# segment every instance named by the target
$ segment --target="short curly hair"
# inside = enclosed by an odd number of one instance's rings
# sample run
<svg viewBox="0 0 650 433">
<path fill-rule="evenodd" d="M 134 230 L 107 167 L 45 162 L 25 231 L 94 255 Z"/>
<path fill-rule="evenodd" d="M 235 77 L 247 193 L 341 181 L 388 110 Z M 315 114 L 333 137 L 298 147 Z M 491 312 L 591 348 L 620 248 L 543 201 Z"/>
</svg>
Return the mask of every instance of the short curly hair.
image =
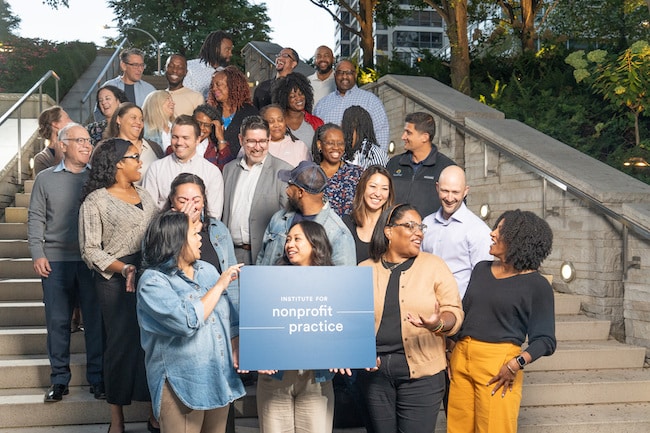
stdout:
<svg viewBox="0 0 650 433">
<path fill-rule="evenodd" d="M 272 97 L 272 102 L 281 106 L 284 111 L 288 110 L 290 93 L 294 90 L 299 90 L 305 95 L 305 111 L 311 113 L 314 105 L 314 100 L 313 89 L 310 82 L 303 74 L 293 72 L 279 79 L 274 82 L 271 89 Z"/>
<path fill-rule="evenodd" d="M 108 138 L 98 143 L 93 152 L 90 163 L 91 167 L 88 178 L 83 188 L 82 195 L 82 200 L 95 190 L 109 187 L 116 183 L 117 163 L 121 161 L 123 157 L 132 143 L 129 141 L 118 138 Z"/>
<path fill-rule="evenodd" d="M 506 246 L 507 250 L 505 259 L 505 263 L 512 265 L 516 271 L 533 270 L 538 270 L 544 259 L 552 252 L 553 233 L 547 222 L 532 212 L 517 209 L 504 212 L 495 222 L 494 231 L 503 220 L 502 226 L 498 229 L 500 238 Z"/>
<path fill-rule="evenodd" d="M 237 66 L 230 65 L 221 70 L 214 73 L 212 77 L 209 94 L 206 102 L 210 105 L 215 106 L 219 105 L 214 96 L 212 90 L 216 76 L 222 73 L 226 75 L 226 81 L 228 89 L 228 101 L 232 110 L 236 111 L 240 109 L 246 104 L 251 104 L 251 92 L 246 77 Z"/>
</svg>

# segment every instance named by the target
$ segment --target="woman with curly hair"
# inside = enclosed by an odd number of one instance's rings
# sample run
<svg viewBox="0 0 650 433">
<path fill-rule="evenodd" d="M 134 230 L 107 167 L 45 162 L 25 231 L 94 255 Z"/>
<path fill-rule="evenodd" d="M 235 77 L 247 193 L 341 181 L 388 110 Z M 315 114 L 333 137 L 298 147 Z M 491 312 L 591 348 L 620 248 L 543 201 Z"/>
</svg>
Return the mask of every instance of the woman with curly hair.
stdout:
<svg viewBox="0 0 650 433">
<path fill-rule="evenodd" d="M 237 67 L 231 65 L 217 72 L 213 76 L 209 94 L 207 99 L 207 103 L 221 110 L 222 114 L 222 122 L 224 130 L 224 139 L 219 141 L 218 145 L 228 145 L 231 151 L 231 155 L 237 155 L 241 146 L 238 137 L 243 119 L 249 116 L 258 114 L 258 110 L 251 102 L 251 95 L 249 86 L 245 76 Z"/>
<path fill-rule="evenodd" d="M 305 143 L 311 143 L 314 135 L 314 131 L 324 123 L 322 119 L 311 114 L 313 107 L 313 90 L 309 81 L 303 74 L 293 72 L 279 79 L 273 84 L 272 91 L 272 101 L 282 107 L 285 117 L 285 122 L 293 134 Z"/>
<path fill-rule="evenodd" d="M 492 244 L 489 251 L 497 260 L 480 262 L 474 268 L 463 302 L 465 320 L 456 337 L 457 342 L 450 357 L 451 381 L 447 416 L 449 433 L 460 433 L 480 431 L 515 433 L 522 394 L 524 367 L 542 356 L 548 356 L 554 353 L 556 346 L 553 290 L 549 282 L 538 270 L 542 262 L 551 253 L 553 234 L 547 222 L 529 211 L 513 210 L 504 212 L 498 219 L 491 234 Z M 528 346 L 522 351 L 522 344 L 527 340 Z"/>
<path fill-rule="evenodd" d="M 148 140 L 156 143 L 165 151 L 171 146 L 171 128 L 174 117 L 174 110 L 175 104 L 171 93 L 166 90 L 157 90 L 147 95 L 142 106 L 144 125 L 144 138 Z"/>
<path fill-rule="evenodd" d="M 344 112 L 341 125 L 344 133 L 346 144 L 349 144 L 353 153 L 349 160 L 353 164 L 357 165 L 365 169 L 371 165 L 380 165 L 385 167 L 388 162 L 388 154 L 377 145 L 375 136 L 373 120 L 367 110 L 359 106 L 355 105 L 347 108 Z"/>
<path fill-rule="evenodd" d="M 90 268 L 95 270 L 95 287 L 102 312 L 106 337 L 104 349 L 104 374 L 106 398 L 111 408 L 111 422 L 109 433 L 124 432 L 123 405 L 130 405 L 132 401 L 150 401 L 144 366 L 144 353 L 141 346 L 136 313 L 136 272 L 139 265 L 143 237 L 149 223 L 159 210 L 147 191 L 135 184 L 141 177 L 142 164 L 138 150 L 131 142 L 117 138 L 109 138 L 99 143 L 92 156 L 89 177 L 82 194 L 83 200 L 79 214 L 79 239 L 82 258 Z M 149 422 L 151 426 L 158 425 L 152 416 Z"/>
<path fill-rule="evenodd" d="M 323 195 L 328 201 L 331 208 L 341 217 L 352 212 L 352 205 L 357 185 L 363 171 L 362 167 L 346 162 L 351 150 L 344 140 L 343 130 L 338 126 L 332 123 L 327 123 L 317 129 L 312 144 L 312 151 L 315 163 L 320 165 L 328 178 L 327 185 Z"/>
</svg>

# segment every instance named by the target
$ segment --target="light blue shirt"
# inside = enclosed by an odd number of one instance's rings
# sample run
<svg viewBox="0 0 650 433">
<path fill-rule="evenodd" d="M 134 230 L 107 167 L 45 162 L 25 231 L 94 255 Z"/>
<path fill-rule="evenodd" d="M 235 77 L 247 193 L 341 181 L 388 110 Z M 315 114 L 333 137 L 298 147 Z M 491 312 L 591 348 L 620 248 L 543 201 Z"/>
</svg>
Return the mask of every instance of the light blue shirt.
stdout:
<svg viewBox="0 0 650 433">
<path fill-rule="evenodd" d="M 214 285 L 220 276 L 214 266 L 199 260 L 194 265 L 194 280 L 189 279 L 183 272 L 176 269 L 167 274 L 155 269 L 146 269 L 138 282 L 137 297 L 137 312 L 141 333 L 141 343 L 144 350 L 147 378 L 155 416 L 159 419 L 163 385 L 167 380 L 177 397 L 189 408 L 197 410 L 208 410 L 224 406 L 243 396 L 246 392 L 233 366 L 230 326 L 230 312 L 233 307 L 226 293 L 222 294 L 215 308 L 204 322 L 204 307 L 200 300 Z"/>
<path fill-rule="evenodd" d="M 316 105 L 313 111 L 314 115 L 321 118 L 326 123 L 330 122 L 341 126 L 343 114 L 345 110 L 351 106 L 357 105 L 367 110 L 372 119 L 377 143 L 384 151 L 388 151 L 389 133 L 389 122 L 383 104 L 379 98 L 370 92 L 359 88 L 355 85 L 343 95 L 337 90 L 322 98 Z"/>
<path fill-rule="evenodd" d="M 477 216 L 473 213 L 462 203 L 460 208 L 449 217 L 446 221 L 442 214 L 442 207 L 435 213 L 425 217 L 423 222 L 428 228 L 421 245 L 421 250 L 441 257 L 446 263 L 452 272 L 457 282 L 461 298 L 463 298 L 473 269 L 478 262 L 486 260 L 493 260 L 493 256 L 488 253 L 491 243 L 490 235 L 491 229 Z"/>
</svg>

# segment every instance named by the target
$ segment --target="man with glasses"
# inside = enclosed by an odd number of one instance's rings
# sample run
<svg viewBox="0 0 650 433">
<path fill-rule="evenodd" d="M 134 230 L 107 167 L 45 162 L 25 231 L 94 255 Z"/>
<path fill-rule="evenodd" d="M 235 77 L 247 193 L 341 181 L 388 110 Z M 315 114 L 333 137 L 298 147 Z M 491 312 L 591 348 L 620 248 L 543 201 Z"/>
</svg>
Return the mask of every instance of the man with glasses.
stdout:
<svg viewBox="0 0 650 433">
<path fill-rule="evenodd" d="M 44 402 L 58 402 L 69 393 L 68 386 L 71 378 L 70 359 L 71 319 L 74 299 L 78 299 L 83 316 L 86 353 L 86 379 L 91 386 L 90 391 L 98 399 L 105 398 L 103 378 L 102 318 L 98 299 L 94 287 L 92 272 L 81 259 L 78 234 L 78 219 L 82 189 L 88 177 L 89 171 L 88 163 L 93 149 L 88 131 L 80 124 L 70 123 L 59 132 L 59 146 L 64 156 L 59 164 L 41 171 L 36 177 L 31 195 L 28 216 L 28 242 L 34 270 L 42 281 L 47 333 L 47 346 L 51 369 L 50 380 L 51 384 L 44 397 Z"/>
<path fill-rule="evenodd" d="M 191 116 L 181 115 L 174 120 L 171 130 L 171 146 L 173 153 L 152 163 L 144 175 L 143 186 L 156 202 L 159 208 L 163 208 L 168 199 L 172 182 L 179 173 L 191 173 L 201 177 L 206 187 L 206 198 L 208 206 L 208 215 L 220 220 L 222 215 L 224 190 L 223 177 L 218 167 L 207 160 L 202 155 L 197 153 L 197 149 L 200 139 L 200 128 L 198 124 Z"/>
<path fill-rule="evenodd" d="M 262 82 L 255 89 L 253 97 L 253 103 L 258 109 L 258 110 L 272 103 L 271 87 L 276 80 L 289 74 L 299 65 L 299 57 L 297 52 L 292 48 L 284 48 L 275 56 L 276 77 Z"/>
<path fill-rule="evenodd" d="M 340 126 L 342 121 L 344 111 L 351 106 L 357 105 L 367 110 L 372 119 L 378 145 L 385 151 L 388 151 L 389 133 L 389 125 L 387 116 L 382 102 L 371 92 L 358 88 L 356 83 L 357 73 L 355 65 L 349 60 L 343 59 L 337 65 L 334 74 L 336 90 L 321 99 L 315 107 L 313 114 L 321 119 L 326 123 L 334 123 Z"/>
<path fill-rule="evenodd" d="M 269 124 L 258 115 L 244 118 L 241 128 L 239 138 L 244 155 L 226 164 L 223 171 L 225 190 L 223 221 L 230 231 L 238 263 L 253 264 L 261 248 L 265 229 L 274 213 L 283 208 L 287 204 L 286 183 L 277 178 L 278 170 L 292 170 L 290 165 L 268 153 L 270 134 Z"/>
<path fill-rule="evenodd" d="M 152 85 L 142 79 L 145 70 L 144 55 L 140 49 L 134 48 L 129 48 L 123 50 L 120 54 L 120 68 L 123 74 L 102 84 L 102 87 L 108 85 L 112 85 L 124 91 L 129 101 L 141 107 L 147 95 L 156 90 Z M 94 113 L 94 117 L 96 121 L 104 120 L 104 116 L 96 106 Z"/>
</svg>

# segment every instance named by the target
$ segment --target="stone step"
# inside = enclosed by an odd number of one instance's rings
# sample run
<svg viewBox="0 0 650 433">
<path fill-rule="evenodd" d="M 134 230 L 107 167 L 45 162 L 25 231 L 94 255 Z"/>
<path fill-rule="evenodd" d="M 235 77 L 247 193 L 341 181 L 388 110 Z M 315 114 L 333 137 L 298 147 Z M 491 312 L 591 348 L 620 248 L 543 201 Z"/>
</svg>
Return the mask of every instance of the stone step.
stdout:
<svg viewBox="0 0 650 433">
<path fill-rule="evenodd" d="M 0 390 L 28 388 L 42 388 L 45 390 L 50 384 L 50 375 L 51 371 L 49 361 L 47 355 L 39 354 L 40 355 L 0 356 Z M 85 354 L 72 354 L 70 362 L 71 377 L 70 386 L 79 386 L 88 384 L 85 378 Z"/>
<path fill-rule="evenodd" d="M 26 223 L 28 218 L 28 211 L 27 207 L 21 207 L 9 206 L 5 208 L 5 223 Z"/>
<path fill-rule="evenodd" d="M 556 315 L 556 339 L 559 341 L 569 341 L 580 340 L 584 341 L 591 340 L 607 340 L 610 330 L 610 322 L 606 320 L 593 319 L 583 315 L 576 314 L 574 315 Z"/>
<path fill-rule="evenodd" d="M 16 193 L 15 196 L 15 206 L 18 207 L 29 207 L 29 205 L 31 193 Z"/>
<path fill-rule="evenodd" d="M 9 327 L 34 326 L 45 326 L 45 317 L 44 304 L 41 302 L 22 302 L 14 301 L 12 302 L 0 302 L 0 328 Z"/>
<path fill-rule="evenodd" d="M 0 223 L 0 239 L 15 240 L 27 240 L 27 226 L 26 221 L 27 221 L 26 217 L 24 221 L 16 222 L 8 222 Z"/>
<path fill-rule="evenodd" d="M 0 279 L 13 278 L 25 278 L 30 279 L 38 277 L 34 270 L 31 258 L 22 258 L 10 259 L 2 258 L 0 261 Z"/>
<path fill-rule="evenodd" d="M 47 331 L 45 327 L 17 327 L 13 328 L 0 328 L 0 356 L 21 355 L 41 355 L 47 353 Z M 76 332 L 71 334 L 71 340 L 70 349 L 71 353 L 84 353 L 85 349 L 84 332 Z"/>
<path fill-rule="evenodd" d="M 34 180 L 29 179 L 31 180 L 26 180 L 23 182 L 24 190 L 25 193 L 31 193 L 33 189 L 34 181 Z"/>
<path fill-rule="evenodd" d="M 29 279 L 12 279 L 0 280 L 0 302 L 13 301 L 42 301 L 43 296 L 41 280 L 36 278 L 31 278 Z"/>
<path fill-rule="evenodd" d="M 561 293 L 559 292 L 554 292 L 555 298 L 555 315 L 569 315 L 578 314 L 580 311 L 582 298 L 580 296 Z"/>
<path fill-rule="evenodd" d="M 0 239 L 0 257 L 5 258 L 27 258 L 31 256 L 29 250 L 27 240 L 6 240 Z"/>
<path fill-rule="evenodd" d="M 543 357 L 526 367 L 526 371 L 557 371 L 603 369 L 614 369 L 643 368 L 645 359 L 645 348 L 623 344 L 612 339 L 605 341 L 559 341 L 555 353 L 549 357 Z"/>
<path fill-rule="evenodd" d="M 650 402 L 650 369 L 645 368 L 639 369 L 622 369 L 540 372 L 526 372 L 524 382 L 525 382 L 521 407 L 581 404 L 632 403 L 643 402 Z"/>
</svg>

